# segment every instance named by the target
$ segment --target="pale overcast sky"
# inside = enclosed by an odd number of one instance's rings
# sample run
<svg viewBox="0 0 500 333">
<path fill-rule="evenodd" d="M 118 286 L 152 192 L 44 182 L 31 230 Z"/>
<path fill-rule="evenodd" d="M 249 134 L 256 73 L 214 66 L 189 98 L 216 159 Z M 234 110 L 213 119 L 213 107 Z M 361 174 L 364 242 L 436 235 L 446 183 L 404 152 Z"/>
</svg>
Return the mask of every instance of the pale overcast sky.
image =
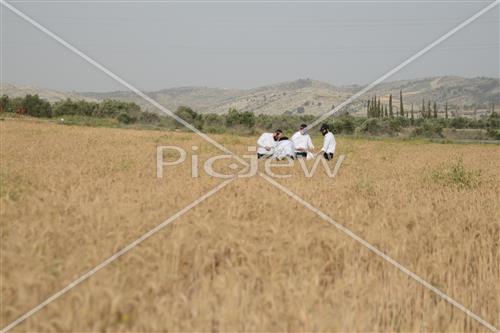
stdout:
<svg viewBox="0 0 500 333">
<path fill-rule="evenodd" d="M 378 77 L 489 4 L 489 1 L 471 2 L 363 2 L 265 3 L 261 0 L 257 3 L 189 2 L 150 3 L 48 2 L 37 2 L 10 1 L 13 5 L 140 89 L 151 90 L 190 85 L 230 88 L 248 88 L 301 78 L 310 78 L 338 85 L 347 84 L 367 84 Z M 2 78 L 5 83 L 36 86 L 67 91 L 98 91 L 124 90 L 126 89 L 4 7 L 1 20 L 2 30 Z M 499 10 L 499 5 L 388 80 L 446 75 L 499 77 Z"/>
</svg>

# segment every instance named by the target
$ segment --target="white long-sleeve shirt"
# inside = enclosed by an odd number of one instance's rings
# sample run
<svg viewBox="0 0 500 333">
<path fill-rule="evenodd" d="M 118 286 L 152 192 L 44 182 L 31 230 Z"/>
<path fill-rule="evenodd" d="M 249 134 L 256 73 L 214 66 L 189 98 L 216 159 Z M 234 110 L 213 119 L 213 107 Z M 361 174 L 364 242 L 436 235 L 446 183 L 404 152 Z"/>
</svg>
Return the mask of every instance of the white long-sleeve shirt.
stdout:
<svg viewBox="0 0 500 333">
<path fill-rule="evenodd" d="M 323 152 L 330 153 L 334 154 L 336 149 L 336 141 L 333 134 L 331 132 L 327 132 L 329 133 L 325 134 L 324 139 L 323 148 L 321 149 Z"/>
<path fill-rule="evenodd" d="M 273 158 L 282 159 L 288 157 L 295 157 L 295 147 L 292 141 L 290 140 L 283 140 L 278 142 L 274 150 L 274 154 L 272 156 Z"/>
<path fill-rule="evenodd" d="M 300 131 L 297 131 L 292 137 L 291 139 L 294 144 L 297 151 L 300 151 L 297 149 L 302 149 L 302 151 L 306 151 L 313 150 L 314 146 L 310 137 L 307 133 L 303 135 Z"/>
<path fill-rule="evenodd" d="M 273 153 L 273 149 L 276 145 L 276 141 L 274 139 L 274 134 L 272 133 L 263 133 L 259 138 L 257 141 L 258 148 L 257 151 L 258 154 L 269 154 L 269 155 Z M 268 151 L 264 148 L 266 147 L 270 147 L 272 149 Z"/>
</svg>

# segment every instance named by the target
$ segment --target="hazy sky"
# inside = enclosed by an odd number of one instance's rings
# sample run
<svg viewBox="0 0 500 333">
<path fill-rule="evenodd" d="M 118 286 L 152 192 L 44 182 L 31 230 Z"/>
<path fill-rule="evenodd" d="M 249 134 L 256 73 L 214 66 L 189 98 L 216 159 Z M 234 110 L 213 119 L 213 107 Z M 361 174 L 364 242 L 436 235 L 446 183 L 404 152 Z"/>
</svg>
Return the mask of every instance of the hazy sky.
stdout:
<svg viewBox="0 0 500 333">
<path fill-rule="evenodd" d="M 234 88 L 247 88 L 301 78 L 311 78 L 334 84 L 367 84 L 378 77 L 489 4 L 489 1 L 473 2 L 372 2 L 341 3 L 337 2 L 266 3 L 262 0 L 256 3 L 189 2 L 150 3 L 46 2 L 42 3 L 10 1 L 13 5 L 140 89 L 150 90 L 189 85 Z M 105 91 L 126 89 L 7 9 L 3 7 L 1 20 L 2 30 L 2 82 L 70 91 Z M 388 80 L 446 75 L 499 77 L 499 5 L 474 22 Z"/>
</svg>

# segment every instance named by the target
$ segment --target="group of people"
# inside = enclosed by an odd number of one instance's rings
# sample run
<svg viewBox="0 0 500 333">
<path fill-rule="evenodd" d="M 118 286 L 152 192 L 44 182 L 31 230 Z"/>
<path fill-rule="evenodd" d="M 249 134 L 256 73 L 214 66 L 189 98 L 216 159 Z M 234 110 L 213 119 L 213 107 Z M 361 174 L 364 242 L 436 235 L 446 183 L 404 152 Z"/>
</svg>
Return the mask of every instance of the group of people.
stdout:
<svg viewBox="0 0 500 333">
<path fill-rule="evenodd" d="M 307 124 L 301 124 L 298 131 L 289 139 L 288 137 L 283 134 L 282 130 L 278 129 L 271 133 L 263 133 L 259 138 L 257 142 L 258 147 L 257 152 L 257 156 L 259 159 L 264 158 L 273 158 L 281 160 L 287 158 L 295 159 L 296 158 L 305 158 L 309 159 L 314 158 L 314 146 L 310 136 L 307 132 Z M 336 142 L 333 133 L 331 133 L 327 124 L 323 124 L 320 129 L 320 131 L 324 137 L 323 146 L 320 152 L 326 160 L 332 160 L 336 147 Z"/>
</svg>

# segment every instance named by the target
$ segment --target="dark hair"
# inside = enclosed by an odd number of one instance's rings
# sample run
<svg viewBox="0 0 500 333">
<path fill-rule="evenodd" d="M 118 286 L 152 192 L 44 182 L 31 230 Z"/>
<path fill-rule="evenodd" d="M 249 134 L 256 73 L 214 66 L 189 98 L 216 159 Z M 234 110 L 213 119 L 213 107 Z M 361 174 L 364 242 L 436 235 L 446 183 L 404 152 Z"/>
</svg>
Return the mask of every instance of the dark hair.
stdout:
<svg viewBox="0 0 500 333">
<path fill-rule="evenodd" d="M 280 138 L 279 141 L 289 140 L 289 138 L 285 136 L 284 136 Z"/>
<path fill-rule="evenodd" d="M 324 124 L 326 123 L 322 124 L 321 129 L 320 127 L 320 131 L 327 130 L 325 131 L 329 131 L 329 127 L 328 124 Z"/>
<path fill-rule="evenodd" d="M 301 124 L 300 127 L 300 129 L 303 129 L 307 127 L 307 124 Z"/>
<path fill-rule="evenodd" d="M 273 132 L 277 133 L 281 133 L 282 134 L 283 133 L 281 129 L 277 129 Z"/>
</svg>

